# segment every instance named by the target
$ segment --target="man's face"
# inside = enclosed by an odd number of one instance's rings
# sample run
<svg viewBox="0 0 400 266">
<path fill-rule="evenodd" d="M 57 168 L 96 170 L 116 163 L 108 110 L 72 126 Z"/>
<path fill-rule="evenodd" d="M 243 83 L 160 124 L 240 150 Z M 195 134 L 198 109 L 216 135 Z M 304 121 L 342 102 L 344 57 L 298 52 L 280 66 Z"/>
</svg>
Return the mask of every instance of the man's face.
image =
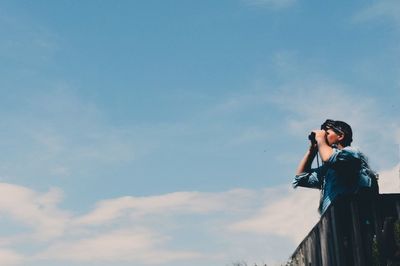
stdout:
<svg viewBox="0 0 400 266">
<path fill-rule="evenodd" d="M 326 132 L 326 136 L 328 144 L 329 145 L 338 144 L 340 140 L 342 140 L 344 135 L 336 133 L 334 130 L 330 129 L 329 128 Z"/>
</svg>

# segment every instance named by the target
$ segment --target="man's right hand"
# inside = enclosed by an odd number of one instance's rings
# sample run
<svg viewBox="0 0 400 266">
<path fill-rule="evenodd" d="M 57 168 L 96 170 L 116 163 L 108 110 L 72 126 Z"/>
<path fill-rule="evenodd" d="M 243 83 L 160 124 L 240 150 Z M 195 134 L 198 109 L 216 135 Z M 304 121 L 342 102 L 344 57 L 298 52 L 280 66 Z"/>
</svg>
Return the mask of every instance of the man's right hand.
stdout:
<svg viewBox="0 0 400 266">
<path fill-rule="evenodd" d="M 316 130 L 312 131 L 315 133 L 315 138 L 318 144 L 322 143 L 326 143 L 326 131 L 324 130 Z"/>
</svg>

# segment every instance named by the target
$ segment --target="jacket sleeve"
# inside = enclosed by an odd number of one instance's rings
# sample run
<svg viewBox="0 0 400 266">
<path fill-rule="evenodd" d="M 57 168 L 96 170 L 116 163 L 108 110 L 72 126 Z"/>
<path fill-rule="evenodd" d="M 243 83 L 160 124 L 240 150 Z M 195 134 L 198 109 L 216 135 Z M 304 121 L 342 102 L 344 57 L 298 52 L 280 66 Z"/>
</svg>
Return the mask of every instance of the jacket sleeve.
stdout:
<svg viewBox="0 0 400 266">
<path fill-rule="evenodd" d="M 305 172 L 295 176 L 292 182 L 293 189 L 299 186 L 304 187 L 321 189 L 323 180 L 324 171 L 324 167 L 322 166 L 323 167 L 313 169 L 312 168 L 310 172 Z"/>
</svg>

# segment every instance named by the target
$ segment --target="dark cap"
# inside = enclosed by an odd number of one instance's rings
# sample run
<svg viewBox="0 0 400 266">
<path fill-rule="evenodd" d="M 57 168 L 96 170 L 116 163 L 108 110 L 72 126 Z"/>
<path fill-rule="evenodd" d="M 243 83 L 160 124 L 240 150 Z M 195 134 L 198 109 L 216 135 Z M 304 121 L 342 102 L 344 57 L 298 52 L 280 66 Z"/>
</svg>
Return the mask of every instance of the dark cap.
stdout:
<svg viewBox="0 0 400 266">
<path fill-rule="evenodd" d="M 352 130 L 350 125 L 345 122 L 341 121 L 328 119 L 321 125 L 321 129 L 325 130 L 330 129 L 331 129 L 337 133 L 339 134 L 343 134 L 344 135 L 343 144 L 345 146 L 350 146 L 350 145 L 352 141 L 352 134 L 353 136 Z"/>
</svg>

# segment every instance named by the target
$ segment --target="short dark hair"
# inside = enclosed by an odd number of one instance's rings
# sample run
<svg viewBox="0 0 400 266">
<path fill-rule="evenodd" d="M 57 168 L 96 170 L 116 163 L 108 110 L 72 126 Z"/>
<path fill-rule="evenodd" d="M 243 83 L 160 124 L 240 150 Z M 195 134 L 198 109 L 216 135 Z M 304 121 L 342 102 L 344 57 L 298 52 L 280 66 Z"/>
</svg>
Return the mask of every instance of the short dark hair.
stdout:
<svg viewBox="0 0 400 266">
<path fill-rule="evenodd" d="M 343 140 L 341 142 L 342 145 L 346 147 L 346 146 L 350 146 L 353 139 L 352 138 L 353 133 L 352 132 L 351 126 L 345 122 L 341 121 L 328 119 L 321 125 L 321 129 L 325 130 L 330 129 L 331 129 L 336 132 L 335 133 L 339 134 L 343 134 L 344 136 Z"/>
</svg>

